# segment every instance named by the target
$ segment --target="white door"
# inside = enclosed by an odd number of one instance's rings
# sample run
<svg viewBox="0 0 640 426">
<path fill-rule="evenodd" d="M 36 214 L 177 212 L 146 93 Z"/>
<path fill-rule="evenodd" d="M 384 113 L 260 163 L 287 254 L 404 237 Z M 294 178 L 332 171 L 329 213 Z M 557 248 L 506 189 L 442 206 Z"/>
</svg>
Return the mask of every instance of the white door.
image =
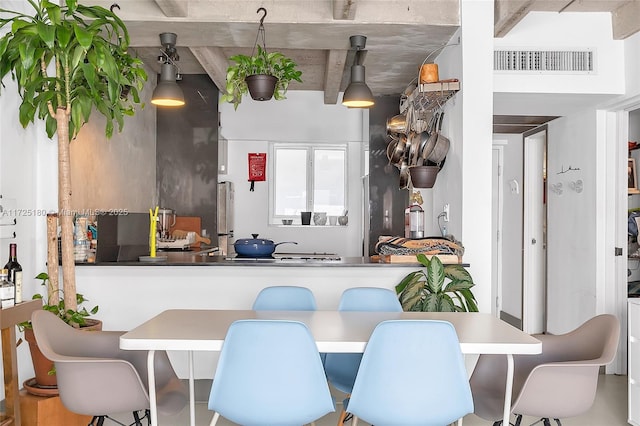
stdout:
<svg viewBox="0 0 640 426">
<path fill-rule="evenodd" d="M 545 188 L 546 168 L 546 129 L 524 138 L 524 179 L 523 258 L 522 318 L 523 322 L 522 330 L 528 333 L 541 333 L 545 331 L 546 309 L 546 237 L 545 232 L 546 210 Z"/>
<path fill-rule="evenodd" d="M 492 314 L 499 317 L 502 306 L 501 304 L 502 284 L 502 238 L 503 198 L 503 181 L 502 177 L 503 166 L 504 148 L 501 146 L 494 145 L 492 151 L 492 250 Z"/>
</svg>

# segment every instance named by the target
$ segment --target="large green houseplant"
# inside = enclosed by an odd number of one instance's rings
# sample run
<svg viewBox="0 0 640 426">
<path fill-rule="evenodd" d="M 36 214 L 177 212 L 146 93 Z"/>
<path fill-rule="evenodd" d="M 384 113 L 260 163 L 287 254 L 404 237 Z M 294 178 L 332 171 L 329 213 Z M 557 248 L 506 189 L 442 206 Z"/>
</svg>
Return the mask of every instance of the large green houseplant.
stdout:
<svg viewBox="0 0 640 426">
<path fill-rule="evenodd" d="M 62 262 L 65 307 L 75 311 L 77 306 L 73 245 L 73 214 L 71 210 L 71 185 L 69 144 L 95 109 L 106 117 L 105 135 L 109 138 L 114 132 L 114 120 L 121 131 L 125 115 L 134 115 L 134 104 L 140 103 L 139 93 L 147 76 L 141 61 L 128 53 L 129 35 L 123 22 L 111 11 L 99 6 L 84 6 L 73 0 L 65 0 L 63 6 L 47 0 L 26 0 L 33 10 L 29 13 L 0 8 L 0 29 L 9 30 L 0 40 L 0 81 L 8 74 L 16 81 L 21 100 L 19 111 L 19 122 L 25 127 L 37 118 L 45 120 L 47 136 L 51 138 L 56 134 L 58 139 L 58 212 L 61 230 Z M 52 284 L 57 287 L 57 274 L 51 277 Z"/>
<path fill-rule="evenodd" d="M 471 289 L 474 285 L 471 275 L 462 265 L 456 264 L 443 265 L 439 258 L 433 256 L 430 260 L 423 254 L 417 254 L 417 259 L 425 268 L 409 273 L 395 288 L 404 311 L 450 312 L 478 312 L 477 303 Z"/>
<path fill-rule="evenodd" d="M 260 82 L 273 85 L 264 92 L 257 93 L 251 92 L 253 100 L 268 100 L 272 96 L 277 100 L 284 100 L 290 81 L 302 82 L 301 78 L 302 72 L 296 69 L 297 65 L 293 60 L 278 52 L 268 52 L 257 44 L 257 52 L 254 56 L 236 55 L 229 58 L 236 64 L 228 66 L 226 80 L 226 93 L 221 96 L 221 102 L 233 102 L 235 110 L 241 102 L 243 96 L 253 90 L 254 79 L 260 78 Z"/>
</svg>

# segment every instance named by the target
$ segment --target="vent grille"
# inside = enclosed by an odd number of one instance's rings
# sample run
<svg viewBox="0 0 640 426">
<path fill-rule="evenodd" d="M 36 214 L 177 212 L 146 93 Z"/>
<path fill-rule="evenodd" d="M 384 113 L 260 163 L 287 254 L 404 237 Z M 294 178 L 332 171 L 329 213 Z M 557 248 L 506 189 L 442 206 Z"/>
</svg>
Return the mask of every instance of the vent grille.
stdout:
<svg viewBox="0 0 640 426">
<path fill-rule="evenodd" d="M 494 71 L 524 71 L 547 72 L 561 72 L 584 73 L 593 72 L 594 68 L 594 52 L 589 50 L 587 51 L 560 51 L 538 50 L 494 50 Z"/>
</svg>

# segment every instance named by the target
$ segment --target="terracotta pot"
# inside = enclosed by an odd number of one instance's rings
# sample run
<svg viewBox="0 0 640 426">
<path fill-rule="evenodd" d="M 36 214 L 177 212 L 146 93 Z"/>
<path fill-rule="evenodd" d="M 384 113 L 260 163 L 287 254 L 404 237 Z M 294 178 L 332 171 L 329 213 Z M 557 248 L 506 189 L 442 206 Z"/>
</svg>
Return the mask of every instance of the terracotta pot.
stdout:
<svg viewBox="0 0 640 426">
<path fill-rule="evenodd" d="M 35 382 L 37 386 L 49 387 L 53 387 L 57 386 L 57 378 L 55 374 L 50 374 L 48 373 L 54 369 L 54 363 L 43 355 L 38 346 L 32 329 L 25 329 L 24 331 L 25 339 L 29 344 L 30 351 L 35 373 Z M 102 329 L 102 321 L 94 319 L 85 319 L 86 325 L 80 328 L 83 331 L 98 331 Z"/>
<path fill-rule="evenodd" d="M 426 63 L 421 66 L 420 73 L 420 83 L 431 83 L 439 81 L 438 65 L 434 63 Z"/>
<path fill-rule="evenodd" d="M 278 79 L 270 75 L 265 75 L 259 74 L 257 75 L 252 75 L 245 78 L 245 82 L 246 82 L 252 99 L 259 101 L 263 101 L 270 100 L 273 96 Z"/>
</svg>

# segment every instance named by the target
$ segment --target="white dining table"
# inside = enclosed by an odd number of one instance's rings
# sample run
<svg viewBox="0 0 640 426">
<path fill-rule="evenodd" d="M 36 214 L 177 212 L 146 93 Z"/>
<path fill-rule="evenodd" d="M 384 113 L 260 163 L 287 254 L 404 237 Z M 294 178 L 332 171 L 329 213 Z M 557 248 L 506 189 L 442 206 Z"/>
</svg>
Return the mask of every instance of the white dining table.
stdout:
<svg viewBox="0 0 640 426">
<path fill-rule="evenodd" d="M 155 385 L 154 358 L 156 350 L 187 351 L 189 356 L 190 425 L 195 426 L 193 351 L 221 351 L 229 325 L 238 319 L 274 319 L 299 321 L 307 325 L 315 339 L 319 352 L 330 353 L 363 353 L 374 327 L 384 320 L 441 320 L 450 322 L 455 327 L 463 354 L 505 354 L 508 362 L 503 418 L 506 426 L 510 415 L 513 375 L 513 354 L 539 354 L 543 346 L 540 341 L 490 314 L 461 312 L 450 313 L 428 312 L 357 312 L 335 311 L 264 311 L 242 310 L 205 310 L 177 309 L 163 312 L 120 337 L 120 348 L 126 350 L 148 350 L 148 373 L 151 422 L 153 426 L 158 426 Z"/>
</svg>

